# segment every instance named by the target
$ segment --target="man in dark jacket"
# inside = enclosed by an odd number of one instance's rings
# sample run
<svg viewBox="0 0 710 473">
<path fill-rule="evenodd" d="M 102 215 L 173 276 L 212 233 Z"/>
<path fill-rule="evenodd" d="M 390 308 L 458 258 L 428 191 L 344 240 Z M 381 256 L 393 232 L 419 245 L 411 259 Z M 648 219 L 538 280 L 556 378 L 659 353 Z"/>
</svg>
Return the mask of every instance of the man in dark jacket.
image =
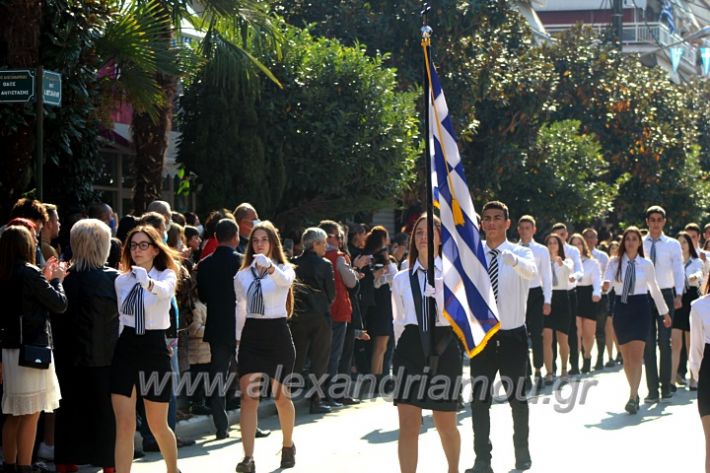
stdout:
<svg viewBox="0 0 710 473">
<path fill-rule="evenodd" d="M 306 356 L 311 358 L 311 372 L 319 381 L 327 370 L 331 345 L 331 324 L 330 307 L 336 296 L 333 268 L 331 263 L 325 258 L 327 234 L 321 228 L 313 227 L 305 230 L 301 240 L 304 250 L 301 256 L 295 258 L 293 262 L 296 266 L 297 281 L 294 316 L 291 320 L 291 330 L 296 350 L 295 373 L 303 372 Z M 311 397 L 310 413 L 330 413 L 330 408 L 324 404 L 320 395 L 317 394 Z"/>
</svg>

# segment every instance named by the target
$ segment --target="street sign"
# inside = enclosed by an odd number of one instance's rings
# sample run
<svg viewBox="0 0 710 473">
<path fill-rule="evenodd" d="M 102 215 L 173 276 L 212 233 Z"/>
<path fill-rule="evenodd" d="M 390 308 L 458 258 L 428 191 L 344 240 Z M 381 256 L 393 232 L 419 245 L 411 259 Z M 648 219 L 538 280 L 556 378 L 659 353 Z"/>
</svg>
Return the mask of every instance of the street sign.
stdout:
<svg viewBox="0 0 710 473">
<path fill-rule="evenodd" d="M 43 100 L 45 105 L 61 106 L 62 92 L 61 74 L 53 71 L 45 70 L 43 72 Z"/>
<path fill-rule="evenodd" d="M 0 70 L 0 102 L 14 102 L 25 103 L 30 101 L 34 96 L 35 85 L 34 74 L 31 70 Z"/>
</svg>

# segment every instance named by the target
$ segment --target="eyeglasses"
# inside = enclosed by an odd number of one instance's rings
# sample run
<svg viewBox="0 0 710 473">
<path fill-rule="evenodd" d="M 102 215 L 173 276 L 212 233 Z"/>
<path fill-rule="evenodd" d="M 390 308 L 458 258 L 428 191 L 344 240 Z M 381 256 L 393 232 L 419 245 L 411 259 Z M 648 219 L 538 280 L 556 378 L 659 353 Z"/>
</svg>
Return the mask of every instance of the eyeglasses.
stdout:
<svg viewBox="0 0 710 473">
<path fill-rule="evenodd" d="M 132 242 L 129 247 L 132 252 L 138 248 L 140 248 L 140 250 L 144 251 L 153 246 L 153 243 L 145 241 L 143 241 L 139 243 Z"/>
</svg>

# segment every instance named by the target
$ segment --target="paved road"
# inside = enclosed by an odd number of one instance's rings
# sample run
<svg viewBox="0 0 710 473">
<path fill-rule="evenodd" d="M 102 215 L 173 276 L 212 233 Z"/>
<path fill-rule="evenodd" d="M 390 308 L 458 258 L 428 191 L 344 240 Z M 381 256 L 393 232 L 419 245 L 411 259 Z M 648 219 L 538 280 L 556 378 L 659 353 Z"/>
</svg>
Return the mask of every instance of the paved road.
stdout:
<svg viewBox="0 0 710 473">
<path fill-rule="evenodd" d="M 533 462 L 532 472 L 581 472 L 606 473 L 630 471 L 657 472 L 681 471 L 690 473 L 703 471 L 704 441 L 696 406 L 695 393 L 680 390 L 670 404 L 644 405 L 638 415 L 630 416 L 623 411 L 628 392 L 623 371 L 619 367 L 583 379 L 578 384 L 534 397 L 531 409 L 531 433 L 530 446 Z M 399 471 L 397 459 L 397 410 L 385 400 L 376 399 L 323 416 L 314 416 L 302 411 L 298 413 L 295 441 L 297 448 L 297 465 L 291 472 L 379 473 Z M 230 439 L 216 442 L 212 436 L 200 437 L 196 446 L 180 450 L 180 467 L 183 473 L 232 472 L 242 455 L 238 427 L 233 428 Z M 511 412 L 507 404 L 495 404 L 492 409 L 493 468 L 497 472 L 514 472 Z M 446 472 L 445 460 L 429 413 L 425 417 L 420 443 L 419 472 Z M 255 458 L 259 473 L 279 471 L 281 435 L 276 430 L 269 438 L 257 440 Z M 461 471 L 473 465 L 472 436 L 470 410 L 459 411 L 459 426 L 462 437 Z M 135 462 L 133 471 L 137 473 L 157 473 L 166 471 L 156 453 Z M 278 429 L 276 418 L 272 417 L 259 422 L 264 427 Z M 586 398 L 580 406 L 582 389 L 586 386 Z"/>
</svg>

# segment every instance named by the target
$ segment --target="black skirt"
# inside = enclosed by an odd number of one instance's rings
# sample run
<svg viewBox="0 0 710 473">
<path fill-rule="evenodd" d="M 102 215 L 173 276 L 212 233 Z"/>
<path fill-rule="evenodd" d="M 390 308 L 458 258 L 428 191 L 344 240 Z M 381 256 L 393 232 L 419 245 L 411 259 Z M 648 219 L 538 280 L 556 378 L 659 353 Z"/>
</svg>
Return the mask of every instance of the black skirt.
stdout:
<svg viewBox="0 0 710 473">
<path fill-rule="evenodd" d="M 593 285 L 589 285 L 585 286 L 577 286 L 577 297 L 578 303 L 576 316 L 596 321 L 599 310 L 599 302 L 595 302 L 592 300 L 593 292 Z"/>
<path fill-rule="evenodd" d="M 550 315 L 546 316 L 544 322 L 544 328 L 561 332 L 565 334 L 569 334 L 570 325 L 572 318 L 570 314 L 570 306 L 569 291 L 563 290 L 553 290 L 551 305 L 551 311 Z"/>
<path fill-rule="evenodd" d="M 697 402 L 699 413 L 701 417 L 710 415 L 710 344 L 705 344 L 704 353 L 699 372 Z"/>
<path fill-rule="evenodd" d="M 293 373 L 296 354 L 291 332 L 285 317 L 273 319 L 267 319 L 247 318 L 242 334 L 239 347 L 237 363 L 239 376 L 256 373 L 263 373 L 282 383 L 286 377 Z"/>
<path fill-rule="evenodd" d="M 689 316 L 691 302 L 697 299 L 700 295 L 697 287 L 691 287 L 682 295 L 682 307 L 676 310 L 673 319 L 672 328 L 690 332 Z"/>
<path fill-rule="evenodd" d="M 423 376 L 426 362 L 417 325 L 407 325 L 396 346 L 393 359 L 393 369 L 395 378 L 394 405 L 405 404 L 429 410 L 455 412 L 458 408 L 458 399 L 461 391 L 463 356 L 459 341 L 450 327 L 435 327 L 436 341 L 445 337 L 449 338 L 449 343 L 439 356 L 438 370 L 435 376 Z"/>
<path fill-rule="evenodd" d="M 366 328 L 370 336 L 387 336 L 394 337 L 391 298 L 391 292 L 389 284 L 386 284 L 374 290 L 374 305 L 367 307 L 365 322 Z"/>
<path fill-rule="evenodd" d="M 137 394 L 150 401 L 157 402 L 169 402 L 172 394 L 173 381 L 168 348 L 164 330 L 146 330 L 145 335 L 136 335 L 134 327 L 124 327 L 115 348 L 111 370 L 111 393 L 130 397 L 135 386 Z"/>
<path fill-rule="evenodd" d="M 616 336 L 620 345 L 626 344 L 631 341 L 647 341 L 650 332 L 652 316 L 650 298 L 647 294 L 628 296 L 628 303 L 621 303 L 621 296 L 615 296 L 614 308 L 613 325 Z"/>
</svg>

